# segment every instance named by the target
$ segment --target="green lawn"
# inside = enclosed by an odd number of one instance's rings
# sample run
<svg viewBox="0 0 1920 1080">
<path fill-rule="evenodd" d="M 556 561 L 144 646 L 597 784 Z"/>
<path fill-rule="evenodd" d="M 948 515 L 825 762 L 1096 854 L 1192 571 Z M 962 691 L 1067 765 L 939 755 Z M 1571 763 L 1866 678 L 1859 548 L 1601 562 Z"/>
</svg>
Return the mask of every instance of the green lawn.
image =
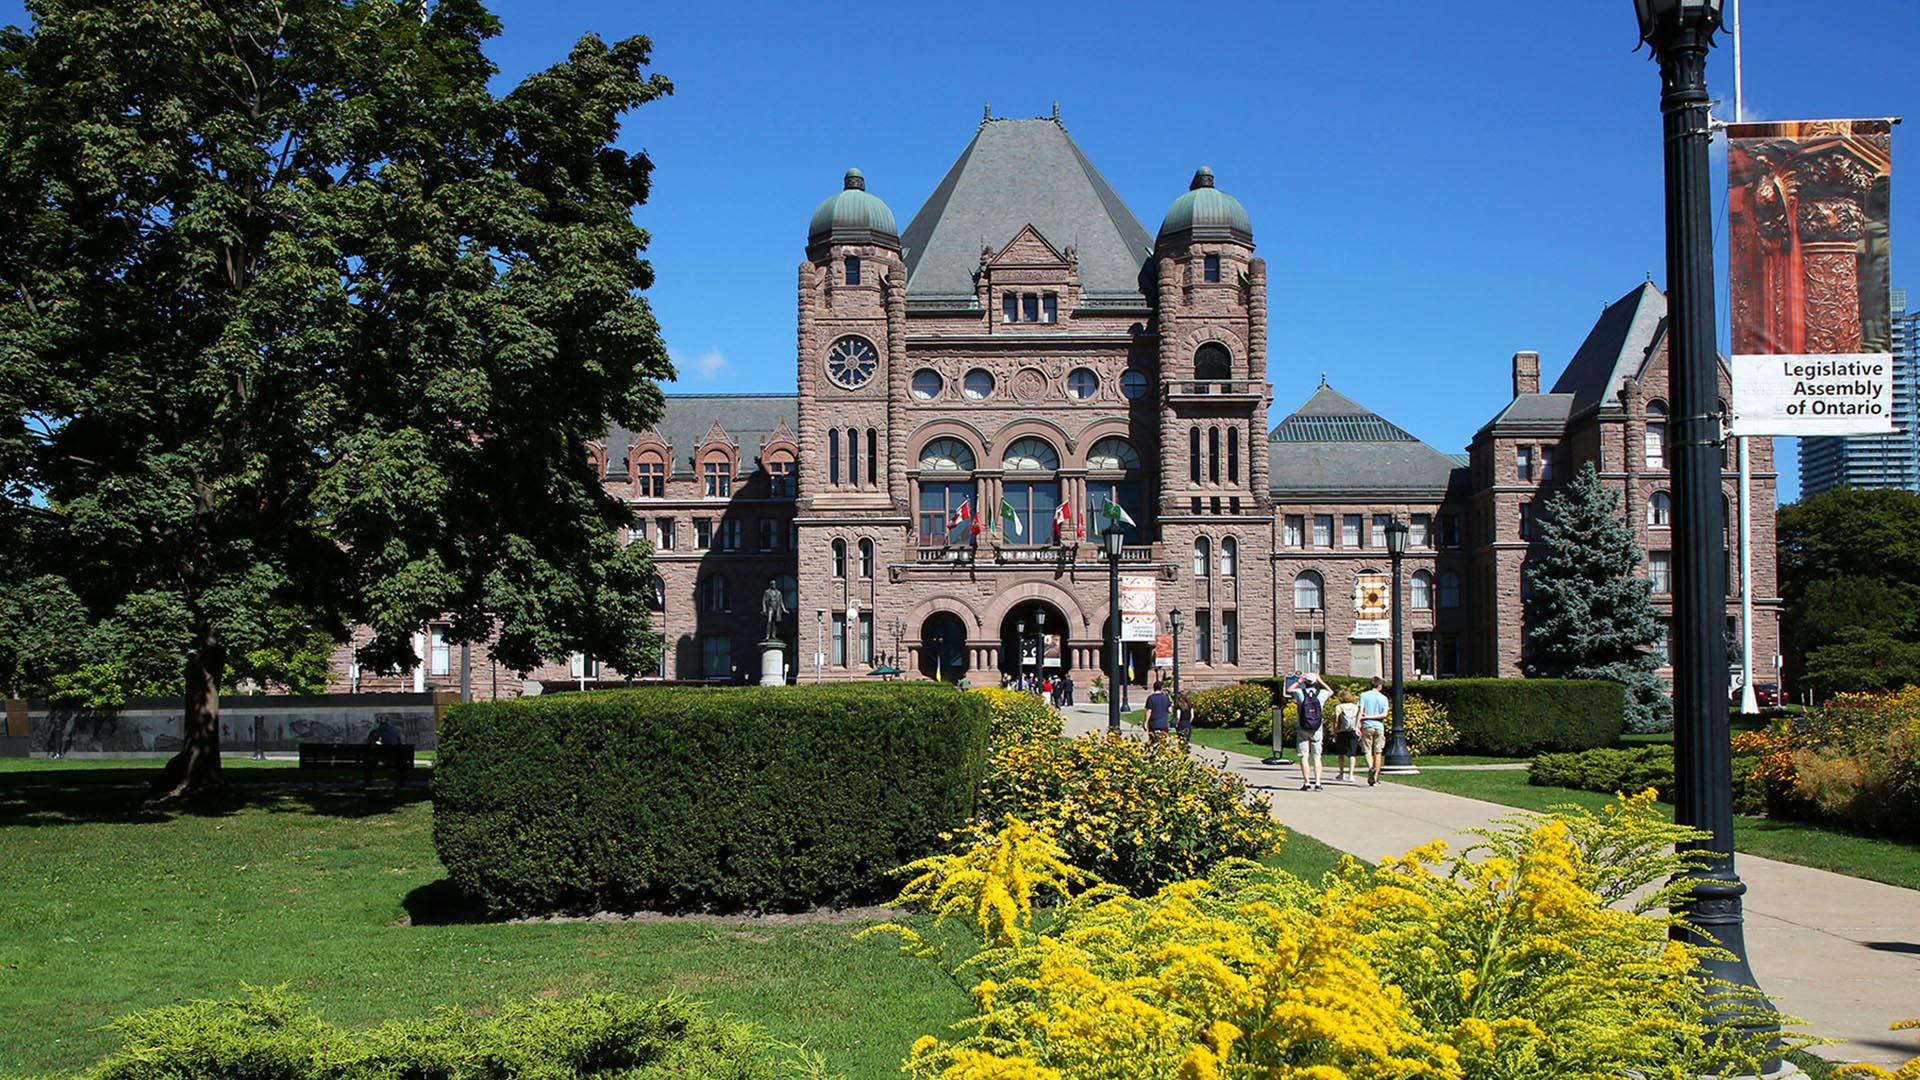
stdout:
<svg viewBox="0 0 1920 1080">
<path fill-rule="evenodd" d="M 289 984 L 328 1020 L 356 1026 L 425 1013 L 441 1003 L 481 1009 L 510 998 L 606 990 L 649 996 L 679 993 L 761 1023 L 777 1037 L 825 1051 L 831 1068 L 852 1077 L 891 1076 L 914 1039 L 967 1015 L 966 996 L 927 964 L 901 957 L 891 938 L 852 939 L 878 916 L 837 915 L 832 921 L 659 919 L 603 922 L 465 923 L 430 844 L 431 807 L 424 787 L 360 789 L 355 776 L 314 784 L 287 763 L 227 761 L 239 797 L 225 808 L 191 812 L 159 811 L 140 802 L 156 761 L 5 759 L 0 768 L 0 1075 L 78 1069 L 116 1045 L 102 1025 L 133 1010 L 192 998 L 233 996 L 244 984 Z M 1315 881 L 1341 854 L 1306 836 L 1292 834 L 1272 863 Z"/>
<path fill-rule="evenodd" d="M 1735 817 L 1736 851 L 1920 890 L 1920 846 L 1867 837 L 1805 823 L 1744 816 Z M 1418 775 L 1389 777 L 1391 781 L 1530 810 L 1543 811 L 1556 804 L 1573 804 L 1598 809 L 1612 798 L 1599 793 L 1529 784 L 1525 771 L 1428 771 Z"/>
</svg>

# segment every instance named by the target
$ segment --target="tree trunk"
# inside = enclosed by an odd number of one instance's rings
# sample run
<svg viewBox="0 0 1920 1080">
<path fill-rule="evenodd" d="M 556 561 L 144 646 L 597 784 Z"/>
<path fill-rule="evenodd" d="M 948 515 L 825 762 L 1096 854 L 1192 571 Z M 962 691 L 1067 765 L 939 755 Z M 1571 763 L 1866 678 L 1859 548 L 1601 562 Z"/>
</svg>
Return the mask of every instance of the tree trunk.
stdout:
<svg viewBox="0 0 1920 1080">
<path fill-rule="evenodd" d="M 215 640 L 211 626 L 202 625 L 194 631 L 195 644 L 185 666 L 184 747 L 165 767 L 155 786 L 166 799 L 191 798 L 224 790 L 224 782 L 220 767 L 219 688 L 224 672 L 224 647 Z"/>
</svg>

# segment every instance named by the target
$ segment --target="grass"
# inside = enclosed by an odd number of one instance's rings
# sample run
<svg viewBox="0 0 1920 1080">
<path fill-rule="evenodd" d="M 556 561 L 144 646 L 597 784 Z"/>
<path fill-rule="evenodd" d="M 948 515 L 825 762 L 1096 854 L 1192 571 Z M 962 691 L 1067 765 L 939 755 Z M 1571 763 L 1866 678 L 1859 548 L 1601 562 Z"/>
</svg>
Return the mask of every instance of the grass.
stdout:
<svg viewBox="0 0 1920 1080">
<path fill-rule="evenodd" d="M 1863 836 L 1807 823 L 1738 815 L 1735 819 L 1736 851 L 1909 888 L 1920 889 L 1920 846 Z M 1462 771 L 1424 772 L 1418 775 L 1388 777 L 1391 781 L 1528 810 L 1543 811 L 1560 804 L 1574 804 L 1597 810 L 1612 799 L 1609 795 L 1558 787 L 1530 785 L 1525 771 Z"/>
<path fill-rule="evenodd" d="M 89 1065 L 118 1044 L 103 1025 L 135 1010 L 196 998 L 236 996 L 242 985 L 290 984 L 321 1017 L 352 1027 L 423 1015 L 443 1003 L 481 1010 L 512 999 L 603 990 L 652 997 L 676 992 L 762 1024 L 776 1037 L 824 1052 L 831 1069 L 853 1077 L 894 1076 L 911 1042 L 967 1015 L 967 996 L 925 962 L 901 957 L 892 938 L 853 939 L 856 931 L 892 913 L 840 913 L 834 921 L 657 919 L 528 923 L 466 922 L 431 845 L 431 805 L 424 787 L 359 786 L 357 773 L 309 780 L 288 762 L 226 761 L 236 796 L 224 806 L 190 811 L 156 809 L 141 801 L 155 761 L 0 759 L 0 1023 L 0 1076 L 72 1070 Z M 1267 862 L 1314 882 L 1339 861 L 1341 853 L 1305 835 L 1290 833 L 1282 851 Z"/>
</svg>

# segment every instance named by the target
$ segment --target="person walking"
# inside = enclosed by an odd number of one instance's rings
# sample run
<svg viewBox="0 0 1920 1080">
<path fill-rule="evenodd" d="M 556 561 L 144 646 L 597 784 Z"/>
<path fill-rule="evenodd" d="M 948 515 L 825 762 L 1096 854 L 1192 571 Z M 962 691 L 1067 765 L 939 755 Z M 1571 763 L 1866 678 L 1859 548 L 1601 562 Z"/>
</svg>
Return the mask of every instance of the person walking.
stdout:
<svg viewBox="0 0 1920 1080">
<path fill-rule="evenodd" d="M 1178 694 L 1175 704 L 1173 727 L 1180 740 L 1183 749 L 1190 750 L 1191 739 L 1195 710 L 1189 694 L 1183 691 Z"/>
<path fill-rule="evenodd" d="M 1339 764 L 1336 781 L 1357 782 L 1354 767 L 1355 758 L 1359 755 L 1359 711 L 1354 693 L 1349 689 L 1341 689 L 1336 696 L 1334 731 L 1334 752 L 1339 758 Z"/>
<path fill-rule="evenodd" d="M 1358 702 L 1361 724 L 1361 738 L 1369 771 L 1368 785 L 1373 787 L 1378 783 L 1385 746 L 1387 721 L 1391 707 L 1387 697 L 1382 691 L 1383 680 L 1375 675 L 1369 689 L 1361 694 Z"/>
<path fill-rule="evenodd" d="M 1302 779 L 1301 791 L 1323 791 L 1322 754 L 1325 733 L 1324 710 L 1333 690 L 1317 673 L 1304 672 L 1299 674 L 1295 692 L 1297 705 L 1296 724 L 1296 743 Z"/>
<path fill-rule="evenodd" d="M 1169 729 L 1171 706 L 1171 700 L 1162 684 L 1156 684 L 1153 690 L 1146 698 L 1144 704 L 1149 743 L 1158 743 L 1163 742 Z"/>
</svg>

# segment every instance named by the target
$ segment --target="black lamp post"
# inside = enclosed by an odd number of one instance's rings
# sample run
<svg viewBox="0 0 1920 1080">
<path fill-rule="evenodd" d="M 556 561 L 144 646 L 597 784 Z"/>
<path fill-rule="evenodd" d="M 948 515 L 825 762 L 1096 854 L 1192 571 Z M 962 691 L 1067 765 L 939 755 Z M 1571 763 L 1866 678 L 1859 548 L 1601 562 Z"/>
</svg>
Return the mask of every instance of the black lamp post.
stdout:
<svg viewBox="0 0 1920 1080">
<path fill-rule="evenodd" d="M 1035 677 L 1037 681 L 1046 679 L 1045 664 L 1045 630 L 1046 614 L 1044 608 L 1038 608 L 1036 612 L 1035 641 L 1036 670 Z"/>
<path fill-rule="evenodd" d="M 1715 349 L 1709 156 L 1709 101 L 1705 76 L 1707 55 L 1721 22 L 1721 0 L 1634 0 L 1641 36 L 1660 66 L 1663 111 L 1669 331 L 1670 468 L 1672 473 L 1674 562 L 1673 685 L 1675 724 L 1675 821 L 1710 834 L 1691 848 L 1709 855 L 1707 863 L 1686 878 L 1690 888 L 1680 910 L 1686 922 L 1672 931 L 1676 938 L 1721 946 L 1732 958 L 1703 962 L 1704 976 L 1758 990 L 1746 958 L 1741 897 L 1746 889 L 1735 874 L 1724 622 L 1725 582 L 1718 376 Z"/>
<path fill-rule="evenodd" d="M 1016 625 L 1016 674 L 1024 680 L 1026 673 L 1025 661 L 1028 639 L 1028 623 L 1022 618 Z"/>
<path fill-rule="evenodd" d="M 1171 630 L 1173 650 L 1172 655 L 1172 691 L 1176 696 L 1179 692 L 1179 672 L 1180 634 L 1182 626 L 1182 614 L 1178 608 L 1169 611 L 1169 621 Z"/>
<path fill-rule="evenodd" d="M 1125 535 L 1117 520 L 1111 520 L 1101 535 L 1105 554 L 1109 562 L 1110 574 L 1109 698 L 1109 735 L 1119 735 L 1121 728 L 1121 618 L 1120 614 L 1118 570 L 1123 549 Z"/>
<path fill-rule="evenodd" d="M 1413 765 L 1413 757 L 1406 743 L 1404 730 L 1403 625 L 1401 578 L 1401 564 L 1407 547 L 1409 527 L 1396 516 L 1385 526 L 1386 539 L 1391 561 L 1391 603 L 1392 669 L 1391 730 L 1382 761 L 1382 770 L 1403 774 L 1417 772 Z"/>
</svg>

